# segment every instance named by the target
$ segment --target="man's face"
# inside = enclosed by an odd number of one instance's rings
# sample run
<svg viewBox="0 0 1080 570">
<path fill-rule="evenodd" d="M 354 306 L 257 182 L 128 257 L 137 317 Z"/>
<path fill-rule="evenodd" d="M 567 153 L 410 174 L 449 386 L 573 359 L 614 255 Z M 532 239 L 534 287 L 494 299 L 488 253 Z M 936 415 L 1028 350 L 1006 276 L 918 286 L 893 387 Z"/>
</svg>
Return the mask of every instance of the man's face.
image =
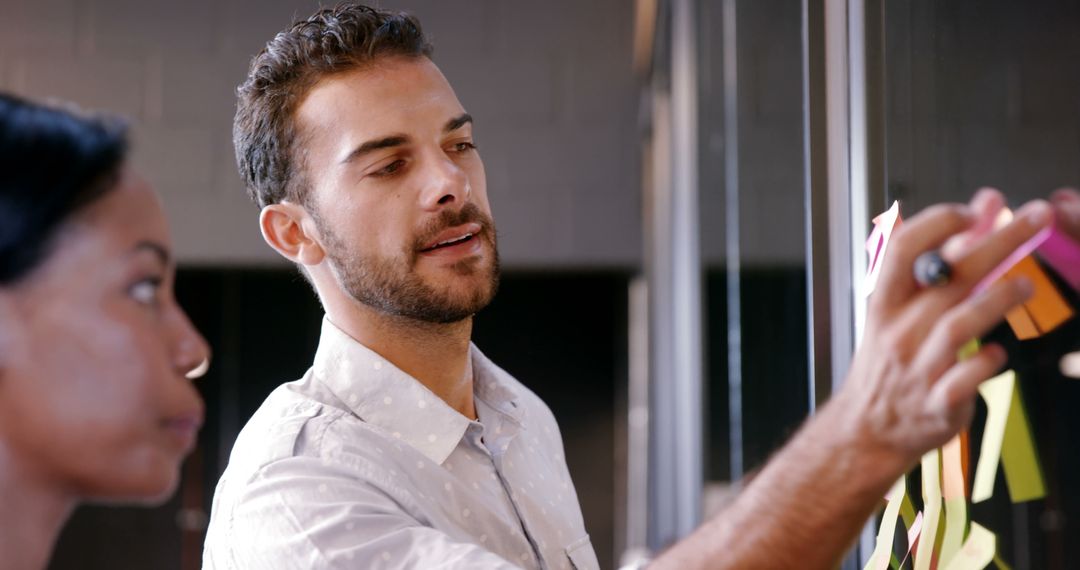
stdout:
<svg viewBox="0 0 1080 570">
<path fill-rule="evenodd" d="M 342 288 L 356 300 L 385 313 L 427 322 L 448 323 L 463 320 L 489 304 L 499 283 L 496 237 L 487 197 L 484 167 L 473 142 L 473 125 L 444 76 L 428 58 L 384 58 L 373 65 L 324 78 L 312 88 L 296 112 L 303 145 L 303 167 L 310 183 L 306 206 L 315 221 L 331 267 Z"/>
</svg>

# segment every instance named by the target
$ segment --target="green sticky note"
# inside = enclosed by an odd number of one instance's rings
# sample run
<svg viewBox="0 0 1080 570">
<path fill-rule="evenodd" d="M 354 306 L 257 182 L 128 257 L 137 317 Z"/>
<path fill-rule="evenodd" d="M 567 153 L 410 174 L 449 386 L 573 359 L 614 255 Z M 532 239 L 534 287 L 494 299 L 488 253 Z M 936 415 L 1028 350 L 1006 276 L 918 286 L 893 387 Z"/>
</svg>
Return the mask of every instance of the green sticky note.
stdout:
<svg viewBox="0 0 1080 570">
<path fill-rule="evenodd" d="M 1018 389 L 1014 384 L 1013 391 L 1001 453 L 1001 457 L 1010 497 L 1013 503 L 1040 499 L 1046 496 L 1045 482 L 1039 464 L 1036 449 L 1028 419 Z"/>
<path fill-rule="evenodd" d="M 940 460 L 940 450 L 936 449 L 925 454 L 921 460 L 922 474 L 922 484 L 924 501 L 922 537 L 914 558 L 914 570 L 930 570 L 935 549 L 936 538 L 938 533 L 942 503 Z"/>
<path fill-rule="evenodd" d="M 905 526 L 905 528 L 910 529 L 915 522 L 916 516 L 916 512 L 909 496 L 905 493 L 902 497 L 902 500 L 900 506 L 900 514 Z"/>
<path fill-rule="evenodd" d="M 978 390 L 986 403 L 988 410 L 981 451 L 976 470 L 971 500 L 976 503 L 991 498 L 999 460 L 1003 465 L 1011 500 L 1016 503 L 1045 497 L 1045 486 L 1038 462 L 1029 424 L 1017 389 L 1015 372 L 1009 371 L 981 384 Z"/>
<path fill-rule="evenodd" d="M 971 357 L 978 353 L 981 347 L 980 342 L 977 338 L 969 341 L 962 347 L 960 349 L 957 354 L 957 360 L 962 361 Z"/>
<path fill-rule="evenodd" d="M 944 566 L 945 570 L 983 570 L 995 559 L 996 547 L 996 538 L 994 534 L 977 523 L 973 522 L 967 539 L 960 550 L 946 566 Z"/>
</svg>

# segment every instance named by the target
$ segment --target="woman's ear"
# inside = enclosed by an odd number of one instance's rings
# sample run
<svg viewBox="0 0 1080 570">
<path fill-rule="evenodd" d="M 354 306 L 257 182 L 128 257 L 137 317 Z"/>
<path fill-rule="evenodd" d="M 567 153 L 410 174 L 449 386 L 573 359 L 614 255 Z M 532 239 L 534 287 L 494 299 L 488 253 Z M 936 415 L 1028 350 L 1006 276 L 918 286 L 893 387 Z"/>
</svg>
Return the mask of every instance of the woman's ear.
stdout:
<svg viewBox="0 0 1080 570">
<path fill-rule="evenodd" d="M 297 204 L 285 202 L 268 205 L 260 213 L 260 229 L 265 241 L 280 254 L 295 263 L 307 266 L 319 265 L 325 257 L 325 253 L 315 229 L 315 225 L 306 209 Z"/>
<path fill-rule="evenodd" d="M 0 381 L 2 381 L 11 363 L 13 357 L 16 333 L 16 328 L 18 325 L 17 317 L 14 312 L 12 293 L 4 289 L 0 289 Z"/>
</svg>

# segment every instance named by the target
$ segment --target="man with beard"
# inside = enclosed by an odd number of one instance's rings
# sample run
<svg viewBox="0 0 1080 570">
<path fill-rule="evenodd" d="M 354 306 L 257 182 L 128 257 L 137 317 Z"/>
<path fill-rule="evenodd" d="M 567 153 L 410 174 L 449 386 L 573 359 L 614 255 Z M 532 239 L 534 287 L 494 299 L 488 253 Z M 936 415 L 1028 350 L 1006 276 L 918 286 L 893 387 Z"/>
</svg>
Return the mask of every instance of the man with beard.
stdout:
<svg viewBox="0 0 1080 570">
<path fill-rule="evenodd" d="M 484 171 L 473 137 L 473 122 L 430 57 L 430 47 L 413 17 L 348 4 L 319 12 L 275 37 L 255 59 L 240 93 L 234 135 L 240 170 L 260 211 L 260 229 L 268 244 L 303 270 L 327 311 L 314 364 L 303 378 L 274 390 L 242 431 L 216 493 L 204 554 L 206 569 L 370 568 L 593 568 L 597 566 L 566 465 L 558 426 L 545 404 L 470 344 L 472 316 L 490 302 L 497 288 L 498 260 Z M 894 481 L 928 450 L 942 445 L 971 420 L 977 386 L 1005 362 L 1002 349 L 991 344 L 961 363 L 955 358 L 959 347 L 998 324 L 1006 311 L 1031 295 L 1026 280 L 1001 281 L 979 296 L 968 295 L 977 282 L 1011 252 L 1051 221 L 1052 211 L 1044 201 L 1028 205 L 1004 230 L 989 230 L 1003 202 L 999 194 L 984 191 L 968 205 L 938 206 L 912 218 L 894 238 L 869 313 L 867 333 L 845 386 L 754 479 L 729 509 L 656 558 L 655 567 L 826 567 L 835 563 Z M 921 288 L 911 277 L 915 257 L 952 242 L 965 245 L 942 250 L 954 269 L 950 284 Z"/>
</svg>

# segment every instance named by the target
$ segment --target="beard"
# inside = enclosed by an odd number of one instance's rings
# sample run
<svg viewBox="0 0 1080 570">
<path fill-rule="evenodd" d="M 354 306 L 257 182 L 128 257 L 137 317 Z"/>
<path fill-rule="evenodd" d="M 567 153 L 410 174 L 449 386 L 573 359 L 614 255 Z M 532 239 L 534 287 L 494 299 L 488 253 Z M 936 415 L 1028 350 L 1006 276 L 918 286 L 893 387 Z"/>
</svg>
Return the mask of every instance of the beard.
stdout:
<svg viewBox="0 0 1080 570">
<path fill-rule="evenodd" d="M 312 216 L 324 240 L 324 247 L 332 268 L 342 286 L 353 299 L 386 314 L 427 323 L 445 324 L 458 322 L 470 317 L 488 305 L 496 294 L 499 282 L 499 263 L 495 229 L 492 219 L 471 202 L 458 211 L 445 210 L 417 233 L 417 237 L 400 256 L 363 255 L 350 249 L 347 243 L 318 215 Z M 460 260 L 449 268 L 454 274 L 476 284 L 465 293 L 457 292 L 452 284 L 428 283 L 415 270 L 422 247 L 445 229 L 468 223 L 477 223 L 483 229 L 471 238 L 486 241 L 492 252 L 491 264 L 485 264 L 483 259 L 472 258 Z"/>
</svg>

